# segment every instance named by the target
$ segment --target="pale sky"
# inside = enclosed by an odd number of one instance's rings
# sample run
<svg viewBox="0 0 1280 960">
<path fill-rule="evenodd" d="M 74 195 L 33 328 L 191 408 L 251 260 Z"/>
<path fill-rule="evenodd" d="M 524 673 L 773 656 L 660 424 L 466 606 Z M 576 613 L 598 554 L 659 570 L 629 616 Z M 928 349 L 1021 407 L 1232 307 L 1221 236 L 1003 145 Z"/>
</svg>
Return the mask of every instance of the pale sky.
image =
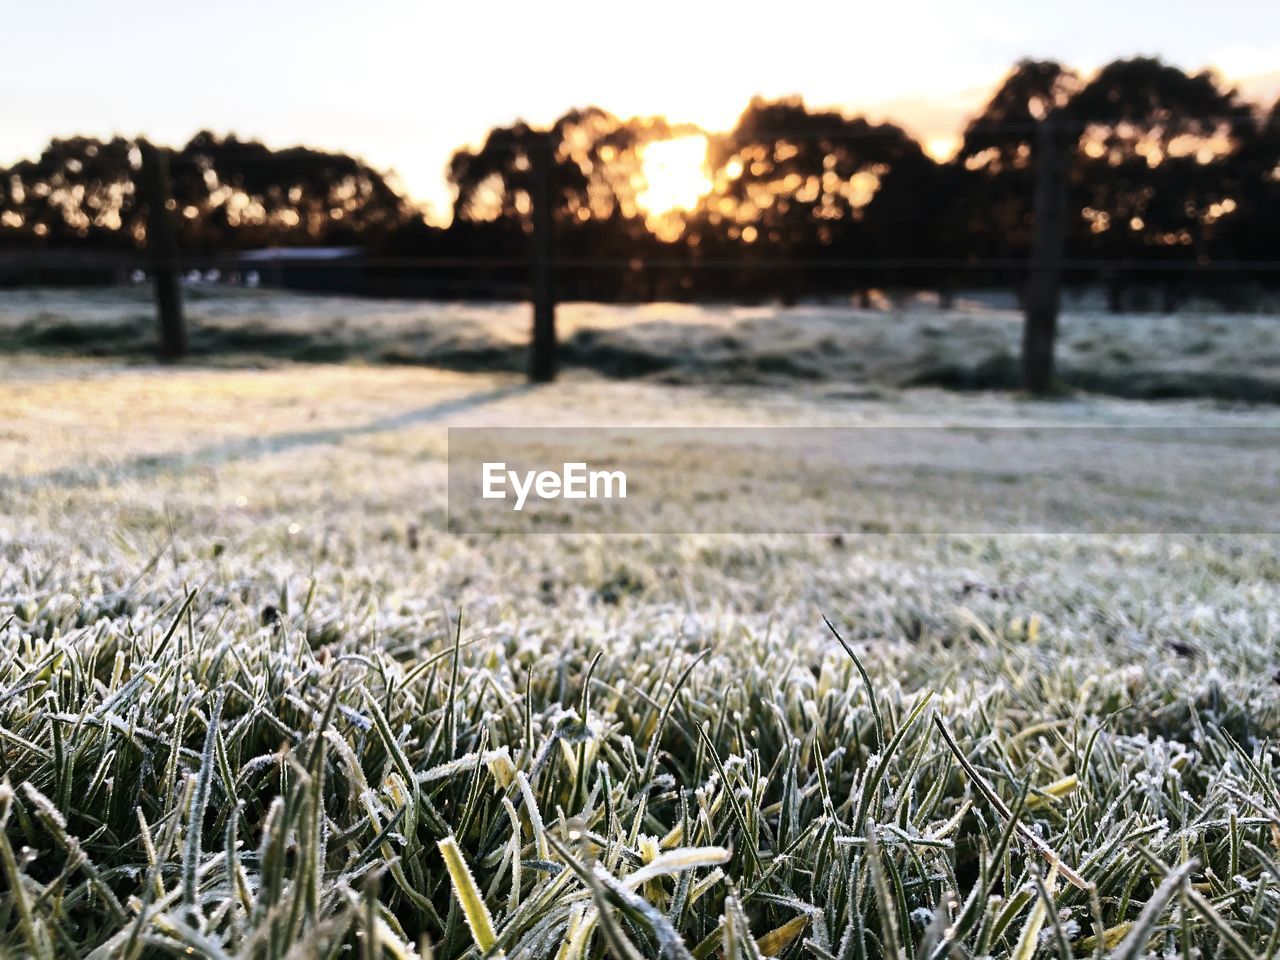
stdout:
<svg viewBox="0 0 1280 960">
<path fill-rule="evenodd" d="M 517 118 L 545 124 L 572 106 L 598 105 L 621 116 L 661 114 L 716 130 L 730 126 L 752 95 L 802 94 L 809 103 L 894 119 L 939 150 L 981 104 L 1018 57 L 1056 58 L 1087 72 L 1118 56 L 1158 55 L 1184 68 L 1214 67 L 1261 98 L 1280 94 L 1280 3 L 1221 0 L 1212 4 L 1182 0 L 997 0 L 978 4 L 952 0 L 715 2 L 659 0 L 623 4 L 584 0 L 495 0 L 445 3 L 397 0 L 226 0 L 205 4 L 143 0 L 47 0 L 41 4 L 7 0 L 0 8 L 0 90 L 4 94 L 0 164 L 35 154 L 52 136 L 142 134 L 177 146 L 201 128 L 255 137 L 277 147 L 299 142 L 358 154 L 380 169 L 393 169 L 412 196 L 445 211 L 451 203 L 443 172 L 452 151 Z"/>
</svg>

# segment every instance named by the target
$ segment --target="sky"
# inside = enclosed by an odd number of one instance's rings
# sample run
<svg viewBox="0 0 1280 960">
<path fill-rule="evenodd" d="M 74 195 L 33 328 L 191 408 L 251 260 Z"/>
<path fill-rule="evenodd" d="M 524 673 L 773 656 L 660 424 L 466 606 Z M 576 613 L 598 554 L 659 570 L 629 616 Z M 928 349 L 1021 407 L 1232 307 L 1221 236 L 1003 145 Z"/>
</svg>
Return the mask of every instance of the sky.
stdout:
<svg viewBox="0 0 1280 960">
<path fill-rule="evenodd" d="M 1268 103 L 1280 93 L 1280 3 L 1221 0 L 1212 4 L 1182 0 L 993 0 L 983 3 L 931 0 L 882 2 L 650 0 L 625 4 L 582 0 L 473 0 L 447 3 L 399 0 L 219 0 L 217 4 L 131 0 L 47 0 L 39 4 L 0 2 L 0 90 L 6 91 L 0 133 L 0 164 L 35 155 L 54 135 L 145 135 L 177 146 L 201 128 L 260 139 L 276 147 L 297 143 L 350 152 L 395 175 L 410 195 L 446 215 L 451 200 L 443 172 L 454 149 L 481 142 L 488 129 L 520 119 L 542 125 L 574 106 L 598 105 L 623 117 L 658 114 L 717 130 L 729 128 L 752 96 L 801 95 L 811 104 L 898 121 L 935 153 L 945 153 L 968 116 L 980 108 L 1010 66 L 1021 57 L 1054 58 L 1088 72 L 1119 56 L 1158 55 L 1183 68 L 1212 67 Z"/>
</svg>

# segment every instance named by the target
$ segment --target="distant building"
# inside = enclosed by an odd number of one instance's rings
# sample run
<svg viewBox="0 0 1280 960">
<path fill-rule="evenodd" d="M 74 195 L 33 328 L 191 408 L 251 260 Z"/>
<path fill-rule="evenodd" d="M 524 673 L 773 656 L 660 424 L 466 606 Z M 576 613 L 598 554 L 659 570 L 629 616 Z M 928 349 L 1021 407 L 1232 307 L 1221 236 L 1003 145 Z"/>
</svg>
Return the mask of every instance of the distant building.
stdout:
<svg viewBox="0 0 1280 960">
<path fill-rule="evenodd" d="M 235 260 L 242 274 L 257 273 L 261 286 L 295 290 L 350 293 L 369 293 L 369 278 L 362 247 L 280 247 L 246 251 L 236 255 Z"/>
</svg>

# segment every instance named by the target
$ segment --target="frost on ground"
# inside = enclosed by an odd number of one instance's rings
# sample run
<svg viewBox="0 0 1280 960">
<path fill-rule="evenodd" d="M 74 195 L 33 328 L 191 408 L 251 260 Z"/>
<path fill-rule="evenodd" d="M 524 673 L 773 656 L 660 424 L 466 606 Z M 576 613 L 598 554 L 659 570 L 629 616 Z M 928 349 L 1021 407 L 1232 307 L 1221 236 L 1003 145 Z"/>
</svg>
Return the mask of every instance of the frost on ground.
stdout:
<svg viewBox="0 0 1280 960">
<path fill-rule="evenodd" d="M 920 297 L 860 310 L 848 304 L 756 307 L 667 304 L 637 305 L 563 304 L 558 311 L 563 363 L 613 377 L 645 377 L 674 383 L 715 384 L 814 382 L 855 383 L 874 388 L 928 385 L 967 390 L 1016 387 L 1021 315 L 1004 295 L 974 296 L 945 311 Z M 348 359 L 430 365 L 465 371 L 524 371 L 530 314 L 527 305 L 378 300 L 195 286 L 186 295 L 195 354 L 214 360 L 287 359 L 308 362 Z M 1065 385 L 1086 391 L 1135 398 L 1205 397 L 1250 402 L 1280 402 L 1280 319 L 1273 315 L 1188 310 L 1177 314 L 1108 314 L 1087 299 L 1068 300 L 1061 324 L 1059 375 Z M 0 350 L 89 353 L 112 356 L 151 356 L 155 339 L 154 307 L 146 287 L 81 291 L 32 290 L 6 292 L 0 299 Z"/>
<path fill-rule="evenodd" d="M 1273 956 L 1280 927 L 1280 749 L 1280 561 L 1269 536 L 460 536 L 440 532 L 449 424 L 831 424 L 958 421 L 1275 425 L 1270 412 L 1084 398 L 1050 404 L 925 390 L 857 397 L 836 386 L 705 388 L 578 377 L 532 392 L 510 376 L 357 365 L 179 370 L 44 358 L 3 367 L 0 404 L 0 945 L 18 956 L 383 956 L 872 957 Z M 937 489 L 904 476 L 898 490 L 902 528 L 937 509 Z"/>
</svg>

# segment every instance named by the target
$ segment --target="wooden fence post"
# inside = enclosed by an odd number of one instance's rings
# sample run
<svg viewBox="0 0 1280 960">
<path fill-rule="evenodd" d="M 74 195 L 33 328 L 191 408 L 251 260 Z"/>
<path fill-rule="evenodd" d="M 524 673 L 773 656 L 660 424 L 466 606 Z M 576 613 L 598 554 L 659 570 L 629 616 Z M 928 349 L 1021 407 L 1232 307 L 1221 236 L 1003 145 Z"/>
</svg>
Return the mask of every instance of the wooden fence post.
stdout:
<svg viewBox="0 0 1280 960">
<path fill-rule="evenodd" d="M 1024 389 L 1034 394 L 1044 394 L 1052 388 L 1055 345 L 1066 229 L 1067 183 L 1071 151 L 1067 148 L 1068 130 L 1064 122 L 1051 116 L 1040 123 L 1037 132 L 1033 205 L 1034 220 L 1029 278 L 1025 293 L 1025 315 L 1022 350 L 1022 376 Z"/>
<path fill-rule="evenodd" d="M 181 294 L 176 233 L 169 207 L 172 200 L 170 180 L 168 151 L 144 141 L 140 145 L 142 160 L 139 183 L 143 200 L 148 206 L 147 245 L 159 318 L 159 355 L 162 360 L 172 361 L 183 357 L 188 349 Z"/>
<path fill-rule="evenodd" d="M 555 379 L 557 372 L 557 341 L 555 321 L 554 240 L 555 190 L 555 163 L 553 137 L 549 132 L 535 139 L 531 158 L 533 186 L 531 194 L 533 225 L 533 252 L 532 275 L 533 321 L 529 368 L 529 379 L 533 382 L 548 382 Z"/>
</svg>

